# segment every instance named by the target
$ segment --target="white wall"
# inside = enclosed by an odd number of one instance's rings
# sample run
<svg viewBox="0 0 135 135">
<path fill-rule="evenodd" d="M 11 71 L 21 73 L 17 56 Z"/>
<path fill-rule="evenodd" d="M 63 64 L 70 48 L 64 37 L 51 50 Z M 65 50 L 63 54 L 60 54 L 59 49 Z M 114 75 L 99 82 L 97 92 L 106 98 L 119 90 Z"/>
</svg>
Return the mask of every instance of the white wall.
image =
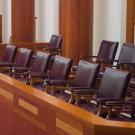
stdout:
<svg viewBox="0 0 135 135">
<path fill-rule="evenodd" d="M 9 42 L 11 34 L 11 0 L 0 0 L 0 4 L 3 4 L 0 6 L 0 10 L 2 14 L 2 38 L 3 42 Z"/>
<path fill-rule="evenodd" d="M 59 34 L 59 0 L 34 0 L 36 1 L 35 14 L 36 18 L 37 16 L 36 27 L 36 40 L 41 42 L 44 41 L 42 42 L 46 41 L 49 41 L 52 34 Z"/>
<path fill-rule="evenodd" d="M 4 14 L 3 13 L 3 0 L 0 0 L 0 15 Z"/>
<path fill-rule="evenodd" d="M 93 54 L 96 55 L 98 51 L 100 44 L 103 39 L 115 41 L 119 41 L 120 43 L 119 51 L 118 52 L 120 51 L 121 45 L 126 39 L 126 4 L 127 0 L 94 0 L 94 30 L 93 37 L 94 35 L 93 42 Z M 117 57 L 118 57 L 119 53 L 117 53 Z"/>
</svg>

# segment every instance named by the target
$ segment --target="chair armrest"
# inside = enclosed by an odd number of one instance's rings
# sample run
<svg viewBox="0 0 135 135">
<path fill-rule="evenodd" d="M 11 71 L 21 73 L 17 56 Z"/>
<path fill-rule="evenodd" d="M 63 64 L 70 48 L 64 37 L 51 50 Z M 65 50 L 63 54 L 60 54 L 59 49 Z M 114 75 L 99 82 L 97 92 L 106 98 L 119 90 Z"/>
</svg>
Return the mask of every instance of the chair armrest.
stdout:
<svg viewBox="0 0 135 135">
<path fill-rule="evenodd" d="M 133 102 L 122 100 L 117 100 L 115 101 L 108 101 L 104 104 L 107 106 L 120 106 L 129 105 L 133 105 Z"/>
<path fill-rule="evenodd" d="M 56 82 L 69 83 L 73 83 L 73 81 L 63 80 L 50 80 L 50 82 Z"/>
<path fill-rule="evenodd" d="M 109 63 L 114 62 L 118 62 L 118 60 L 114 60 L 104 59 L 98 59 L 99 62 L 105 62 Z"/>
<path fill-rule="evenodd" d="M 90 55 L 88 56 L 80 56 L 81 59 L 92 58 L 98 58 L 98 56 L 94 56 Z"/>
<path fill-rule="evenodd" d="M 79 94 L 83 95 L 88 94 L 93 94 L 97 93 L 95 94 L 99 93 L 99 90 L 90 88 L 81 88 L 79 89 L 75 89 L 74 92 L 75 94 Z"/>
<path fill-rule="evenodd" d="M 115 103 L 122 102 L 124 100 L 117 99 L 111 98 L 113 99 L 109 98 L 100 98 L 96 100 L 98 102 L 96 103 L 102 104 L 108 106 L 116 106 L 116 104 L 114 105 L 108 104 L 111 103 Z"/>
<path fill-rule="evenodd" d="M 37 77 L 48 78 L 52 75 L 48 73 L 47 74 L 39 73 L 31 73 L 32 78 L 33 77 Z"/>
<path fill-rule="evenodd" d="M 23 72 L 31 70 L 31 68 L 23 67 L 11 67 L 8 69 L 13 70 L 22 71 Z"/>
<path fill-rule="evenodd" d="M 135 67 L 135 63 L 121 63 L 118 65 L 122 66 L 126 65 L 125 66 Z"/>
<path fill-rule="evenodd" d="M 108 98 L 99 98 L 98 97 L 97 102 L 110 102 L 108 101 L 112 102 L 121 101 L 120 99 Z"/>
<path fill-rule="evenodd" d="M 72 81 L 64 80 L 57 80 L 49 79 L 45 79 L 44 82 L 51 85 L 55 84 L 59 85 L 58 84 L 66 85 L 67 84 L 72 84 L 73 82 Z"/>
<path fill-rule="evenodd" d="M 0 67 L 8 67 L 6 66 L 11 67 L 15 65 L 15 63 L 5 62 L 4 62 L 0 62 Z"/>
<path fill-rule="evenodd" d="M 76 66 L 72 66 L 71 71 L 77 72 L 76 71 L 78 67 L 79 66 L 74 65 Z"/>
<path fill-rule="evenodd" d="M 85 91 L 92 89 L 88 87 L 69 87 L 69 89 L 74 90 L 79 90 L 77 91 L 82 90 L 87 90 Z"/>
</svg>

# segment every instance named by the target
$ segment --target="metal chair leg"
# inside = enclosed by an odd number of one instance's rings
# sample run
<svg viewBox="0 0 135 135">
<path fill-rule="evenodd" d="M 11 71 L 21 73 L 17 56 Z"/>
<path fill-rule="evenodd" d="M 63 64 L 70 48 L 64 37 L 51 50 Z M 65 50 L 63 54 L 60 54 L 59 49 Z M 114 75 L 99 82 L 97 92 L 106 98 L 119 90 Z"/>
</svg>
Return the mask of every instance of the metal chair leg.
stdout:
<svg viewBox="0 0 135 135">
<path fill-rule="evenodd" d="M 54 93 L 54 86 L 51 86 L 51 95 L 55 94 Z"/>
<path fill-rule="evenodd" d="M 48 85 L 46 83 L 43 88 L 43 90 L 46 94 L 48 91 Z"/>
<path fill-rule="evenodd" d="M 75 101 L 75 96 L 73 91 L 72 90 L 70 100 L 67 102 L 72 103 Z"/>
<path fill-rule="evenodd" d="M 108 108 L 108 112 L 106 118 L 107 119 L 111 119 L 112 113 L 112 106 L 109 106 Z"/>
<path fill-rule="evenodd" d="M 75 104 L 78 105 L 80 100 L 80 96 L 78 94 L 74 96 L 76 97 Z"/>
<path fill-rule="evenodd" d="M 103 104 L 99 103 L 97 115 L 100 116 L 101 116 L 102 110 L 102 105 Z"/>
</svg>

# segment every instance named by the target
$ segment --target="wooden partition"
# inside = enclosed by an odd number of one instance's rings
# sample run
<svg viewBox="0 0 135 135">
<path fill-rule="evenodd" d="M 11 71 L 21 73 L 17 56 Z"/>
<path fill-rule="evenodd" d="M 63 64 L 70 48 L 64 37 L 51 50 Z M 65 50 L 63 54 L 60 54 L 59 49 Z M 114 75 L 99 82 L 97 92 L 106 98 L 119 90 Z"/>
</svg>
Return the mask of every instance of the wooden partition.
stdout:
<svg viewBox="0 0 135 135">
<path fill-rule="evenodd" d="M 12 32 L 11 38 L 12 42 L 34 42 L 35 40 L 35 28 L 36 30 L 35 25 L 35 0 L 11 0 L 11 4 L 12 16 L 11 15 L 12 23 L 12 27 L 11 34 Z"/>
<path fill-rule="evenodd" d="M 2 15 L 0 15 L 0 42 L 2 42 Z"/>
<path fill-rule="evenodd" d="M 135 37 L 134 33 L 135 29 L 134 30 L 135 22 L 135 1 L 133 0 L 127 0 L 127 18 L 126 33 L 126 42 L 130 43 L 134 43 L 134 39 L 135 41 L 134 37 Z"/>
<path fill-rule="evenodd" d="M 78 61 L 82 55 L 91 55 L 92 51 L 92 47 L 93 31 L 93 0 L 60 0 L 59 3 L 60 14 L 59 17 L 60 33 L 62 34 L 63 42 L 62 49 L 63 55 L 65 55 L 67 57 L 73 58 L 75 64 L 79 62 Z"/>
<path fill-rule="evenodd" d="M 122 122 L 118 122 L 106 120 L 84 110 L 55 98 L 50 95 L 46 94 L 35 89 L 31 87 L 27 86 L 20 82 L 4 75 L 0 74 L 0 135 L 128 135 L 135 135 L 135 123 Z"/>
</svg>

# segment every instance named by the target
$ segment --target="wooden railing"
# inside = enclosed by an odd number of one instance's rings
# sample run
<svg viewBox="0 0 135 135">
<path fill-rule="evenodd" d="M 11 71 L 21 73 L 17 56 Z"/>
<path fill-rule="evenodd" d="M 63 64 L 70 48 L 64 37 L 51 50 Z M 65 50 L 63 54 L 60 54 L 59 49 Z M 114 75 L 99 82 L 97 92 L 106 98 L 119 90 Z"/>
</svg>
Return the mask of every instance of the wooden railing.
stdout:
<svg viewBox="0 0 135 135">
<path fill-rule="evenodd" d="M 60 100 L 52 96 L 39 91 L 20 82 L 4 75 L 0 73 L 0 135 L 135 135 L 135 123 L 125 122 L 120 122 L 107 120 L 97 116 L 80 108 Z"/>
</svg>

